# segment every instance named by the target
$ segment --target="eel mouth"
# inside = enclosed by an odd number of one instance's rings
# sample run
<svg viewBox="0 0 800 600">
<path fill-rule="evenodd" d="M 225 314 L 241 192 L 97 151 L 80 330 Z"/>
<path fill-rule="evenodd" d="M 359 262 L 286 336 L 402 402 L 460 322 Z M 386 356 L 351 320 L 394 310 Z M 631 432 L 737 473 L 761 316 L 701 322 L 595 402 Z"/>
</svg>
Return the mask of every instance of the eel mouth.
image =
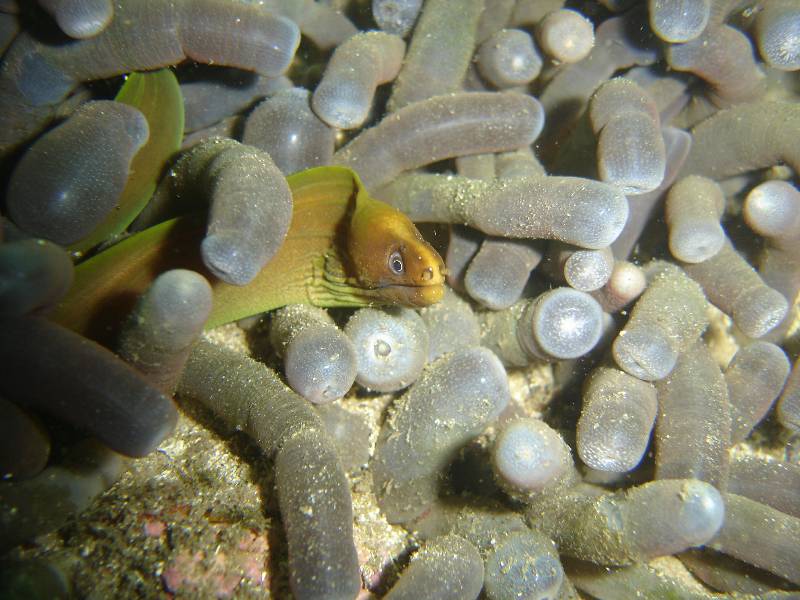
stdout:
<svg viewBox="0 0 800 600">
<path fill-rule="evenodd" d="M 432 281 L 423 285 L 388 285 L 378 288 L 381 297 L 390 302 L 413 308 L 419 308 L 431 305 L 441 301 L 444 293 L 444 279 L 442 276 L 441 281 Z"/>
</svg>

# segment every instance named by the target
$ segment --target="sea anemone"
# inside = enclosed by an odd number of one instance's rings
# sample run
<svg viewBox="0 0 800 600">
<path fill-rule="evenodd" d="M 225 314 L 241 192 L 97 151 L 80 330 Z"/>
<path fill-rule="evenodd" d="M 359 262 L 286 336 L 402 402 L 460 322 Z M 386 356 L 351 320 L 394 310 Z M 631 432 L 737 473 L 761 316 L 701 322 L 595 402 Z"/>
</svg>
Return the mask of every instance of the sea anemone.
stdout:
<svg viewBox="0 0 800 600">
<path fill-rule="evenodd" d="M 629 598 L 796 597 L 800 582 L 800 386 L 797 297 L 800 286 L 800 104 L 792 77 L 798 68 L 798 6 L 793 0 L 741 3 L 677 0 L 579 2 L 566 9 L 562 0 L 293 1 L 207 0 L 0 0 L 0 159 L 4 193 L 0 209 L 0 462 L 0 595 L 11 597 L 256 597 L 350 600 L 364 593 L 391 598 Z"/>
</svg>

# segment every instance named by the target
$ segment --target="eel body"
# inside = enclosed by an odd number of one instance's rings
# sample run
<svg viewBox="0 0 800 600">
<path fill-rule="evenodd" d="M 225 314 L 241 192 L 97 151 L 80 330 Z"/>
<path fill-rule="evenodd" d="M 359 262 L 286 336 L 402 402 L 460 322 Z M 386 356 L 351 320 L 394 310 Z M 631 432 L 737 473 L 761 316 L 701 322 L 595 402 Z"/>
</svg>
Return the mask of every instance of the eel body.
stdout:
<svg viewBox="0 0 800 600">
<path fill-rule="evenodd" d="M 289 304 L 308 303 L 323 307 L 362 306 L 389 304 L 423 306 L 437 302 L 443 295 L 444 265 L 438 254 L 421 236 L 409 219 L 394 208 L 370 197 L 353 170 L 341 167 L 318 167 L 287 177 L 293 195 L 293 214 L 288 234 L 280 249 L 253 281 L 244 286 L 234 286 L 216 279 L 203 264 L 199 245 L 205 233 L 205 215 L 190 215 L 167 221 L 129 237 L 77 266 L 73 286 L 51 316 L 53 320 L 95 340 L 107 341 L 113 338 L 140 296 L 160 273 L 175 268 L 193 269 L 206 276 L 214 289 L 214 306 L 206 328 L 213 327 Z"/>
</svg>

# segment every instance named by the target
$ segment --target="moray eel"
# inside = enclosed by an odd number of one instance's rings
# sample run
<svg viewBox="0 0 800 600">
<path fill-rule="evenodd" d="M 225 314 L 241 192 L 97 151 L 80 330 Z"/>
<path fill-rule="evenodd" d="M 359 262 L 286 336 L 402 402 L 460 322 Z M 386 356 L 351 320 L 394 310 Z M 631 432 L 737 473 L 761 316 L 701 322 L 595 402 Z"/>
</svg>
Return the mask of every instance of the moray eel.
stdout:
<svg viewBox="0 0 800 600">
<path fill-rule="evenodd" d="M 287 177 L 293 196 L 293 214 L 288 234 L 281 248 L 253 281 L 244 286 L 229 285 L 214 277 L 203 265 L 199 246 L 205 232 L 205 217 L 201 215 L 184 216 L 160 224 L 132 236 L 78 265 L 72 288 L 51 316 L 53 320 L 90 338 L 103 342 L 110 341 L 134 306 L 137 299 L 159 273 L 176 268 L 194 269 L 206 276 L 214 289 L 214 306 L 206 327 L 210 328 L 289 304 L 308 303 L 323 307 L 354 307 L 391 304 L 419 307 L 438 302 L 443 295 L 444 267 L 441 257 L 422 237 L 411 221 L 396 209 L 369 196 L 358 177 L 352 170 L 342 167 L 317 167 Z"/>
</svg>

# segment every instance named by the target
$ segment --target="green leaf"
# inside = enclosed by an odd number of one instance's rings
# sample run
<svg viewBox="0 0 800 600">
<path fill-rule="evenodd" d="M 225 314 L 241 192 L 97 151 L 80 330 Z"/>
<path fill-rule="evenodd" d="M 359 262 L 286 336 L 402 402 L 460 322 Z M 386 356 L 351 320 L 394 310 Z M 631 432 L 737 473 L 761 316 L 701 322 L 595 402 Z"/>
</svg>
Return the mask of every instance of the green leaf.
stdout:
<svg viewBox="0 0 800 600">
<path fill-rule="evenodd" d="M 182 141 L 184 128 L 184 106 L 179 84 L 173 72 L 167 68 L 156 71 L 130 74 L 114 100 L 139 109 L 147 119 L 149 127 L 149 139 L 131 161 L 129 178 L 116 206 L 105 220 L 88 236 L 69 248 L 74 252 L 81 253 L 123 232 L 143 209 L 154 193 L 158 181 L 167 163 L 179 149 Z"/>
</svg>

